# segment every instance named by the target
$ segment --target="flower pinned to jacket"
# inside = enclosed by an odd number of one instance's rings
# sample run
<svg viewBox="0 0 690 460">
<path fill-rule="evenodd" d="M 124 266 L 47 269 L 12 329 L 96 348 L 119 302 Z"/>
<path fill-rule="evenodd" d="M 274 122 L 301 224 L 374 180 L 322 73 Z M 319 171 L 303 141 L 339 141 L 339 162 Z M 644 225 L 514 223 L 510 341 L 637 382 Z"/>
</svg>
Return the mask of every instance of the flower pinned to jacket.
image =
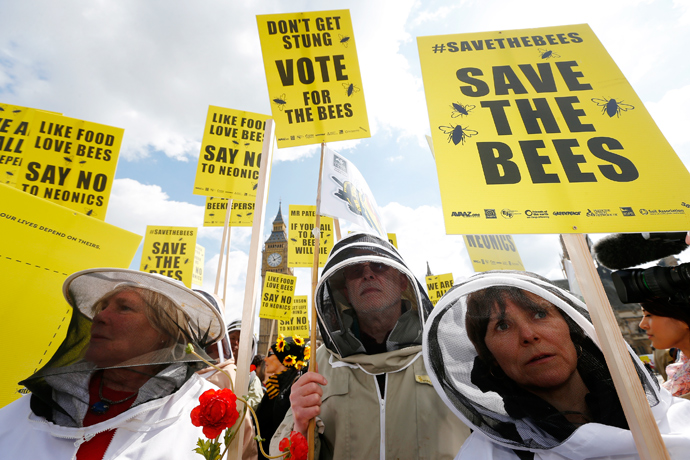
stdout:
<svg viewBox="0 0 690 460">
<path fill-rule="evenodd" d="M 300 370 L 307 365 L 306 364 L 304 361 L 296 361 L 294 365 L 297 370 Z"/>
<path fill-rule="evenodd" d="M 286 454 L 284 459 L 297 460 L 307 460 L 308 446 L 307 441 L 301 433 L 294 431 L 292 431 L 288 437 L 282 439 L 279 444 L 280 452 Z"/>
<path fill-rule="evenodd" d="M 284 336 L 281 334 L 279 334 L 276 343 L 275 347 L 277 351 L 282 353 L 284 351 L 286 342 Z"/>
<path fill-rule="evenodd" d="M 294 335 L 293 338 L 295 344 L 301 347 L 304 346 L 305 342 L 303 338 L 302 338 L 298 335 Z"/>
<path fill-rule="evenodd" d="M 283 365 L 286 365 L 284 366 L 289 367 L 294 366 L 297 361 L 295 356 L 293 355 L 287 355 L 283 360 Z"/>
<path fill-rule="evenodd" d="M 310 346 L 306 346 L 304 352 L 304 360 L 306 361 L 310 360 L 310 350 L 311 350 Z"/>
<path fill-rule="evenodd" d="M 208 390 L 202 394 L 199 398 L 200 405 L 194 408 L 191 413 L 192 424 L 198 427 L 202 427 L 204 435 L 210 439 L 215 439 L 226 429 L 232 427 L 238 419 L 239 415 L 236 405 L 237 401 L 237 397 L 231 390 L 226 388 L 217 391 L 213 389 Z"/>
</svg>

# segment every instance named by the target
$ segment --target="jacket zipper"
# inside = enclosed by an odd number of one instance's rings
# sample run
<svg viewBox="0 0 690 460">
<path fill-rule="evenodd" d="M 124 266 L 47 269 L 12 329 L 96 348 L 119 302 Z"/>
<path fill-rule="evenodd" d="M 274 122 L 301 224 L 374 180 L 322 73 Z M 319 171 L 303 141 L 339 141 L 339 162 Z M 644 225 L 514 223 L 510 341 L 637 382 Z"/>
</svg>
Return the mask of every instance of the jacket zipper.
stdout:
<svg viewBox="0 0 690 460">
<path fill-rule="evenodd" d="M 387 387 L 388 379 L 388 375 L 386 372 L 384 379 L 384 395 L 382 398 L 381 395 L 380 388 L 377 380 L 377 376 L 373 374 L 374 382 L 376 388 L 379 401 L 380 431 L 380 454 L 379 456 L 380 460 L 385 460 L 386 456 L 386 441 L 385 430 L 386 422 L 385 424 L 386 410 L 386 401 L 385 399 L 388 393 Z"/>
</svg>

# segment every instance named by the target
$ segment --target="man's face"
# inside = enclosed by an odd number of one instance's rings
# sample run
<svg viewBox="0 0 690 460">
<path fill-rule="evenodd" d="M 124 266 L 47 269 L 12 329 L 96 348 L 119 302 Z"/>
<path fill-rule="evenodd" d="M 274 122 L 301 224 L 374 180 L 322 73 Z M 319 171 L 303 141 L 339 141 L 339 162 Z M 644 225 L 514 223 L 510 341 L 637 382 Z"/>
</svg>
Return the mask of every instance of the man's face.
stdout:
<svg viewBox="0 0 690 460">
<path fill-rule="evenodd" d="M 240 331 L 233 331 L 228 334 L 230 345 L 233 355 L 234 358 L 237 359 L 239 349 L 240 337 Z"/>
<path fill-rule="evenodd" d="M 406 289 L 408 282 L 406 275 L 387 265 L 376 262 L 367 262 L 349 266 L 344 269 L 345 283 L 346 287 L 345 294 L 358 315 L 379 313 L 387 310 L 393 306 L 399 306 L 401 300 L 402 292 Z"/>
</svg>

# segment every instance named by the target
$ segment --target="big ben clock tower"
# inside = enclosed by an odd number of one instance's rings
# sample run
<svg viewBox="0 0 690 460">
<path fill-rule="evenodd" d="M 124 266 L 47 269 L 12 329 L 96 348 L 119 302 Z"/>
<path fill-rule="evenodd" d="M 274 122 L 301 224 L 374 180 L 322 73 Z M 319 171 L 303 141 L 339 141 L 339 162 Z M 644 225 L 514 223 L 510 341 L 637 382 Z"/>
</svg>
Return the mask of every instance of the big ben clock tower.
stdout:
<svg viewBox="0 0 690 460">
<path fill-rule="evenodd" d="M 273 222 L 273 226 L 271 235 L 265 242 L 262 257 L 262 268 L 261 272 L 262 278 L 262 289 L 265 281 L 265 275 L 267 271 L 275 272 L 294 276 L 294 270 L 288 266 L 288 242 L 286 232 L 286 225 L 283 219 L 281 208 L 279 204 L 279 210 Z M 273 337 L 277 337 L 277 326 L 274 328 L 272 337 L 269 337 L 274 320 L 262 318 L 260 318 L 260 324 L 258 352 L 262 354 L 266 354 L 267 349 L 274 341 Z"/>
</svg>

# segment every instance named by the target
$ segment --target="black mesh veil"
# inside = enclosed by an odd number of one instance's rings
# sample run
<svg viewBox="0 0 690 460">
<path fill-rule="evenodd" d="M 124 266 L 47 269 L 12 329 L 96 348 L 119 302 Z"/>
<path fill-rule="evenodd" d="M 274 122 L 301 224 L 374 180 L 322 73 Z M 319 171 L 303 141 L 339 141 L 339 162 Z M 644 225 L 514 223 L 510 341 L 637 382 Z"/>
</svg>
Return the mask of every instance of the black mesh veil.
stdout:
<svg viewBox="0 0 690 460">
<path fill-rule="evenodd" d="M 222 338 L 224 334 L 222 317 L 205 297 L 187 288 L 181 283 L 161 275 L 121 269 L 98 268 L 78 272 L 68 277 L 63 286 L 63 293 L 73 311 L 66 337 L 50 360 L 41 369 L 20 383 L 32 391 L 32 409 L 39 415 L 44 415 L 51 421 L 55 412 L 63 425 L 80 425 L 89 403 L 88 382 L 94 372 L 107 369 L 126 369 L 152 377 L 139 392 L 134 405 L 171 393 L 181 386 L 193 372 L 205 366 L 197 357 L 184 351 L 189 342 L 200 355 L 209 360 L 203 349 Z M 145 306 L 145 319 L 154 331 L 155 341 L 151 347 L 139 346 L 143 340 L 136 336 L 128 342 L 138 346 L 120 354 L 108 350 L 112 342 L 128 332 L 136 331 L 134 323 L 123 321 L 119 330 L 105 328 L 92 338 L 93 319 L 100 311 L 110 307 L 112 300 L 135 293 Z M 106 358 L 91 361 L 87 359 L 100 345 Z M 121 308 L 128 308 L 128 304 L 123 303 Z"/>
<path fill-rule="evenodd" d="M 402 300 L 393 326 L 385 341 L 385 352 L 421 344 L 422 327 L 432 307 L 431 303 L 422 286 L 413 275 L 394 246 L 377 236 L 364 233 L 354 233 L 347 236 L 334 245 L 316 288 L 316 305 L 320 330 L 327 348 L 342 358 L 355 354 L 367 353 L 363 340 L 362 311 L 358 312 L 356 306 L 362 304 L 369 308 L 383 309 L 388 306 L 381 299 L 388 298 L 393 302 Z M 390 282 L 390 276 L 404 276 L 406 282 Z M 365 264 L 370 268 L 359 270 Z M 362 280 L 372 273 L 368 280 Z"/>
<path fill-rule="evenodd" d="M 551 449 L 563 443 L 581 426 L 590 421 L 627 429 L 627 424 L 594 330 L 585 306 L 580 300 L 537 275 L 524 272 L 493 271 L 476 275 L 450 289 L 436 306 L 425 324 L 423 354 L 426 366 L 435 389 L 453 412 L 471 428 L 480 430 L 494 442 L 512 449 L 533 451 Z M 571 361 L 576 363 L 576 370 L 589 391 L 585 398 L 589 417 L 583 422 L 573 422 L 572 412 L 561 412 L 528 388 L 534 388 L 535 383 L 517 383 L 507 365 L 490 352 L 488 342 L 494 330 L 502 331 L 513 326 L 509 319 L 504 323 L 494 318 L 505 318 L 505 307 L 500 314 L 500 299 L 508 299 L 516 305 L 525 305 L 520 311 L 529 311 L 529 319 L 546 317 L 542 306 L 550 304 L 559 315 L 555 321 L 565 321 L 559 341 L 540 343 L 545 345 L 524 362 L 536 363 L 558 353 L 553 347 L 571 347 L 575 350 Z M 659 403 L 659 385 L 644 369 L 632 350 L 628 347 L 649 402 L 652 407 Z M 526 367 L 516 367 L 522 371 L 519 380 L 524 378 Z M 485 317 L 476 312 L 486 311 Z M 516 342 L 514 349 L 521 348 Z"/>
</svg>

